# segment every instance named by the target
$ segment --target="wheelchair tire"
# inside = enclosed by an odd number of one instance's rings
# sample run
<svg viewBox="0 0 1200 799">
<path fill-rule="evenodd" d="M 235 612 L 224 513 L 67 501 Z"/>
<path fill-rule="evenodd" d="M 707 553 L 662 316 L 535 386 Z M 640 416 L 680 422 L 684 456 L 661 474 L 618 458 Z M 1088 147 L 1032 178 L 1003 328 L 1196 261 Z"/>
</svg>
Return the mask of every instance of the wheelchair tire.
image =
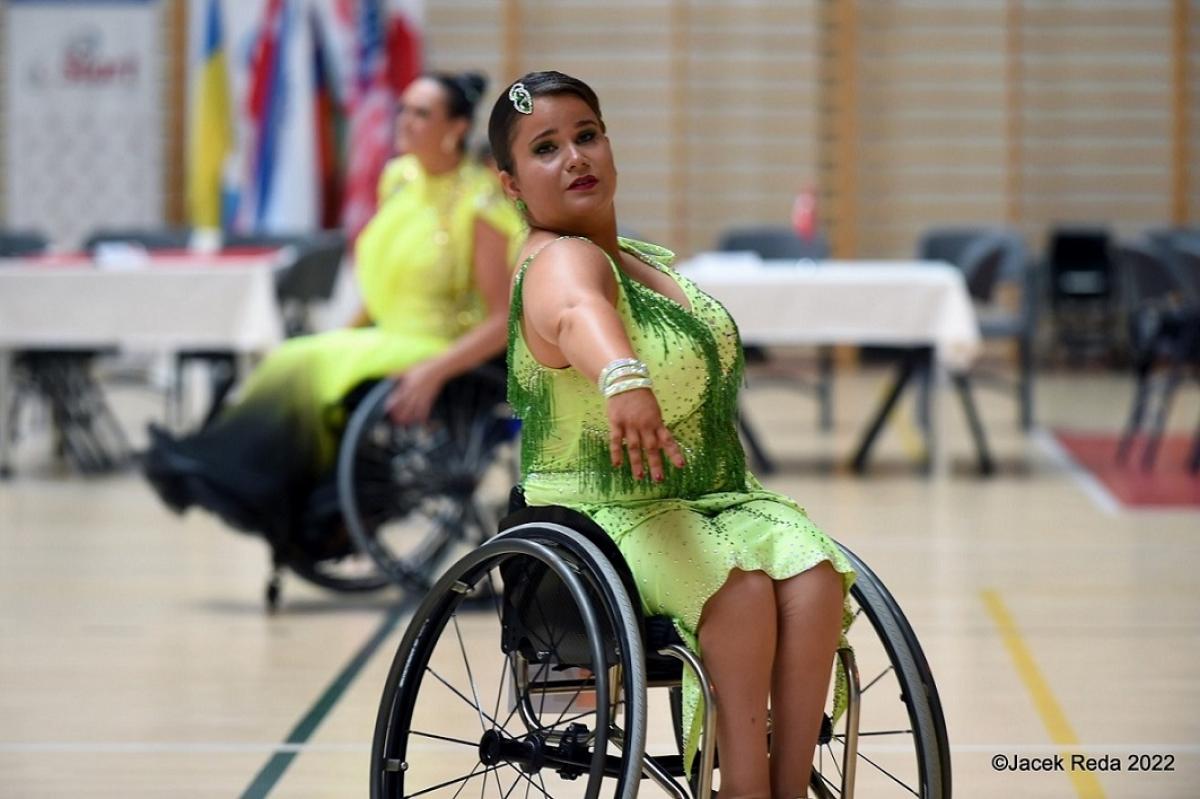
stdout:
<svg viewBox="0 0 1200 799">
<path fill-rule="evenodd" d="M 379 709 L 372 748 L 370 781 L 372 798 L 415 796 L 442 787 L 469 790 L 463 794 L 502 797 L 529 787 L 537 797 L 560 794 L 558 787 L 585 776 L 585 786 L 570 784 L 569 795 L 596 799 L 603 794 L 618 799 L 634 799 L 639 785 L 644 734 L 644 676 L 638 669 L 621 668 L 622 687 L 634 695 L 625 697 L 624 757 L 614 757 L 608 753 L 615 716 L 607 679 L 594 680 L 594 702 L 586 706 L 581 683 L 569 683 L 576 691 L 562 708 L 545 708 L 546 693 L 528 687 L 563 671 L 554 665 L 558 651 L 591 674 L 608 674 L 614 649 L 622 653 L 621 665 L 640 654 L 640 637 L 628 598 L 621 606 L 619 582 L 609 582 L 611 568 L 588 542 L 560 543 L 569 534 L 539 524 L 492 539 L 455 563 L 430 591 L 412 618 L 391 667 Z M 534 589 L 551 584 L 563 599 L 546 610 L 533 598 L 542 620 L 570 618 L 580 622 L 572 634 L 555 635 L 552 623 L 546 620 L 547 637 L 523 637 L 516 647 L 504 626 L 504 614 L 516 614 L 497 591 L 491 591 L 497 615 L 460 611 L 464 599 L 486 581 L 493 585 L 502 567 L 514 574 L 538 573 Z M 482 668 L 472 668 L 462 630 L 476 634 L 491 621 L 508 647 L 485 657 L 487 663 L 502 662 L 491 686 Z M 542 660 L 536 674 L 518 679 L 518 654 L 528 651 Z M 512 707 L 502 722 L 501 695 L 507 686 Z M 467 686 L 454 686 L 452 669 L 465 674 Z M 530 718 L 534 692 L 539 695 L 537 715 Z M 419 760 L 422 749 L 442 752 Z M 616 586 L 614 594 L 600 590 L 603 585 Z M 457 730 L 427 727 L 458 724 Z M 462 731 L 480 724 L 477 734 Z M 577 722 L 589 718 L 592 728 Z M 486 700 L 494 689 L 494 704 Z M 544 724 L 558 710 L 558 718 Z"/>
<path fill-rule="evenodd" d="M 399 426 L 387 419 L 387 401 L 396 383 L 383 379 L 368 392 L 348 421 L 339 451 L 337 474 L 338 496 L 344 520 L 357 549 L 370 557 L 393 582 L 410 591 L 425 593 L 454 545 L 475 546 L 495 531 L 479 520 L 488 517 L 472 504 L 478 482 L 495 450 L 495 388 L 482 385 L 484 378 L 469 375 L 448 386 L 425 425 Z"/>
<path fill-rule="evenodd" d="M 949 799 L 951 795 L 951 758 L 943 710 L 930 667 L 913 629 L 894 598 L 875 573 L 854 553 L 843 545 L 838 544 L 855 569 L 857 577 L 851 592 L 885 649 L 900 692 L 899 697 L 906 707 L 914 746 L 919 784 L 912 787 L 921 799 Z M 881 735 L 883 731 L 860 729 L 860 744 Z M 884 676 L 880 674 L 872 677 L 863 687 L 864 694 Z M 881 768 L 860 752 L 860 760 L 865 760 L 865 768 Z"/>
</svg>

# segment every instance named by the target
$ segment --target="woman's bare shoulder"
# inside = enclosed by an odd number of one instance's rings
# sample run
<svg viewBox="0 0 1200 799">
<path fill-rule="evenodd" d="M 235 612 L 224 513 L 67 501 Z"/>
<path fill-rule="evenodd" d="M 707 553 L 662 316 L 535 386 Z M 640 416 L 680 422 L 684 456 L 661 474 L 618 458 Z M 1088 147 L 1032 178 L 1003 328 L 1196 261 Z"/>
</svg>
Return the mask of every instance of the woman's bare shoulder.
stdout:
<svg viewBox="0 0 1200 799">
<path fill-rule="evenodd" d="M 565 288 L 569 285 L 592 285 L 606 287 L 615 283 L 608 257 L 602 249 L 588 240 L 580 237 L 565 237 L 543 231 L 535 231 L 526 243 L 520 257 L 520 262 L 524 267 L 526 285 L 555 286 Z"/>
</svg>

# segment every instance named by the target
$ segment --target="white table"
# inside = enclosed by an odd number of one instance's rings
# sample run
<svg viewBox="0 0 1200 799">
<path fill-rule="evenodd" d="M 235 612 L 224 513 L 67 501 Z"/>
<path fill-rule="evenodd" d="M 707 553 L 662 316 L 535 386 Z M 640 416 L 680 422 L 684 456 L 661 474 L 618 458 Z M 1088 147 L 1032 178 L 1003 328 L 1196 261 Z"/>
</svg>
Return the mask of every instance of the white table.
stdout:
<svg viewBox="0 0 1200 799">
<path fill-rule="evenodd" d="M 821 345 L 840 344 L 897 347 L 906 353 L 891 390 L 868 427 L 852 463 L 861 472 L 875 440 L 908 382 L 929 365 L 949 371 L 963 400 L 980 454 L 981 469 L 990 470 L 990 461 L 964 375 L 980 348 L 979 328 L 962 273 L 952 265 L 936 261 L 764 261 L 749 253 L 704 253 L 677 265 L 680 270 L 723 304 L 736 320 L 744 342 L 753 345 Z M 933 409 L 926 434 L 931 467 L 937 469 L 941 461 Z"/>
<path fill-rule="evenodd" d="M 182 254 L 143 256 L 103 266 L 84 256 L 56 256 L 0 260 L 0 475 L 8 471 L 9 413 L 13 392 L 12 358 L 16 350 L 90 350 L 114 348 L 131 351 L 174 352 L 185 350 L 224 350 L 246 355 L 269 351 L 284 339 L 283 323 L 275 295 L 274 276 L 281 255 L 274 251 L 251 254 Z"/>
</svg>

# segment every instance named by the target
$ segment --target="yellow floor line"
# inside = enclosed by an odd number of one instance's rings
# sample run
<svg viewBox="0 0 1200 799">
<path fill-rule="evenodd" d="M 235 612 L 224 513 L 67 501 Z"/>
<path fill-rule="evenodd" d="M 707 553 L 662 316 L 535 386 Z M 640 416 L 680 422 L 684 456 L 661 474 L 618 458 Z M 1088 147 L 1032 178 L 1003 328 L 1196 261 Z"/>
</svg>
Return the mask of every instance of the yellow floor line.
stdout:
<svg viewBox="0 0 1200 799">
<path fill-rule="evenodd" d="M 1011 615 L 997 591 L 989 589 L 980 593 L 993 621 L 999 630 L 1016 669 L 1027 689 L 1040 716 L 1054 744 L 1064 747 L 1063 754 L 1069 757 L 1073 747 L 1078 747 L 1079 740 L 1023 639 Z M 1087 771 L 1075 771 L 1068 768 L 1067 772 L 1080 799 L 1105 799 L 1106 795 L 1095 774 Z"/>
<path fill-rule="evenodd" d="M 898 414 L 899 421 L 896 427 L 903 448 L 911 459 L 916 460 L 930 457 L 930 456 L 912 405 L 905 405 L 903 413 Z"/>
</svg>

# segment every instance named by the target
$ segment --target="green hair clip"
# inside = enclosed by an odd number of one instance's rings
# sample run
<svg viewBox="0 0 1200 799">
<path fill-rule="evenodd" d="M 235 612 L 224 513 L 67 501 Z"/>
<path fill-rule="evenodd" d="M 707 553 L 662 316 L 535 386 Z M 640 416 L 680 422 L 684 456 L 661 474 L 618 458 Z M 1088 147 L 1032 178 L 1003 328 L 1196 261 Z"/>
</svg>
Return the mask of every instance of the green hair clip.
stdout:
<svg viewBox="0 0 1200 799">
<path fill-rule="evenodd" d="M 533 97 L 523 84 L 519 82 L 512 85 L 509 91 L 508 96 L 517 111 L 523 114 L 532 114 L 533 110 Z"/>
</svg>

